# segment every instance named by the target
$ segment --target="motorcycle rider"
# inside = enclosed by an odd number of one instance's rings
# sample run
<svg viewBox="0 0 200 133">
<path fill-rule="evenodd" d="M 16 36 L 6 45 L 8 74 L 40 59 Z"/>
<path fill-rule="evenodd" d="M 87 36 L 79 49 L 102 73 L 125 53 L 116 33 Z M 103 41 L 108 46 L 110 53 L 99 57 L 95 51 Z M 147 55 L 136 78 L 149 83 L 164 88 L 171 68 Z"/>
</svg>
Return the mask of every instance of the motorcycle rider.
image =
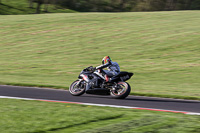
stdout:
<svg viewBox="0 0 200 133">
<path fill-rule="evenodd" d="M 110 82 L 108 81 L 112 80 L 112 77 L 118 74 L 119 74 L 120 70 L 120 68 L 117 62 L 113 62 L 109 56 L 105 56 L 102 60 L 102 65 L 96 67 L 95 69 L 99 70 L 98 71 L 98 73 L 102 73 L 102 74 L 104 77 L 106 82 Z M 108 70 L 102 70 L 107 67 Z"/>
</svg>

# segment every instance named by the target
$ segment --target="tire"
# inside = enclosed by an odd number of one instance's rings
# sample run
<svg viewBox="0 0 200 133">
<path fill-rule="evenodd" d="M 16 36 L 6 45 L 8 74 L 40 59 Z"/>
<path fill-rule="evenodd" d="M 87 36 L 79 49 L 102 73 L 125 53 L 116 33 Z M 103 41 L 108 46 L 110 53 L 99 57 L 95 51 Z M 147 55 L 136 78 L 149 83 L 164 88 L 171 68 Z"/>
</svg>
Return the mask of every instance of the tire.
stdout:
<svg viewBox="0 0 200 133">
<path fill-rule="evenodd" d="M 69 91 L 71 94 L 71 95 L 75 96 L 79 96 L 85 93 L 85 86 L 84 88 L 78 87 L 77 86 L 77 82 L 78 84 L 79 80 L 75 80 L 77 81 L 74 81 L 71 85 L 69 89 Z"/>
<path fill-rule="evenodd" d="M 116 90 L 111 90 L 110 94 L 113 98 L 118 99 L 123 99 L 127 97 L 130 93 L 131 89 L 130 85 L 126 82 L 119 82 L 117 83 L 119 88 L 116 88 Z"/>
</svg>

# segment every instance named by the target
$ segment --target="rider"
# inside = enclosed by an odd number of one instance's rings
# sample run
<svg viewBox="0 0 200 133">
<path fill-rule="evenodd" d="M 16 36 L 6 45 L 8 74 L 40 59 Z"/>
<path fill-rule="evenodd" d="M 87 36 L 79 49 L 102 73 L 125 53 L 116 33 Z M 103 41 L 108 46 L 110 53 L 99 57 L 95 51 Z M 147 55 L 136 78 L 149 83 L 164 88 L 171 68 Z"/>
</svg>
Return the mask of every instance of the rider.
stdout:
<svg viewBox="0 0 200 133">
<path fill-rule="evenodd" d="M 120 68 L 117 62 L 112 62 L 111 58 L 109 56 L 105 56 L 102 60 L 102 65 L 96 67 L 95 69 L 98 69 L 98 72 L 103 74 L 103 75 L 105 78 L 106 82 L 108 82 L 112 79 L 109 79 L 109 77 L 112 77 L 116 75 L 120 72 Z M 108 70 L 101 70 L 104 68 L 106 68 L 106 66 Z"/>
</svg>

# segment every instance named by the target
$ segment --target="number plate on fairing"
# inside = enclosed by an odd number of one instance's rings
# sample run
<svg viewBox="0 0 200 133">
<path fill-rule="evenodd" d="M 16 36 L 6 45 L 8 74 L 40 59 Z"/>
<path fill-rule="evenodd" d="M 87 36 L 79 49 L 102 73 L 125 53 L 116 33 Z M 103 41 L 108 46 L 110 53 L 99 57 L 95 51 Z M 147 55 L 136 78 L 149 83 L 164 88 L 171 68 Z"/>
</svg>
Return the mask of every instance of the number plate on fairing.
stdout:
<svg viewBox="0 0 200 133">
<path fill-rule="evenodd" d="M 129 80 L 128 79 L 130 78 L 129 75 L 127 75 L 119 78 L 123 81 Z"/>
</svg>

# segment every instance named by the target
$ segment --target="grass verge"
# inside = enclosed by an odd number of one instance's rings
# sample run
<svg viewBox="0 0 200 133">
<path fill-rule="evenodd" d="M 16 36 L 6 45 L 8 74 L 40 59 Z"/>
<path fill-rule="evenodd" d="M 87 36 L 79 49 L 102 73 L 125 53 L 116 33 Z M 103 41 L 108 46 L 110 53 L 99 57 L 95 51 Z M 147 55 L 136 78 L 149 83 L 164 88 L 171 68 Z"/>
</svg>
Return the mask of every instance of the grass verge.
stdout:
<svg viewBox="0 0 200 133">
<path fill-rule="evenodd" d="M 94 133 L 103 133 L 107 132 L 120 133 L 136 132 L 141 133 L 151 132 L 168 133 L 172 132 L 181 133 L 200 133 L 200 126 L 199 124 L 200 116 L 193 116 L 182 114 L 178 114 L 162 112 L 146 111 L 137 110 L 129 109 L 119 109 L 107 107 L 101 107 L 80 105 L 59 103 L 52 103 L 37 101 L 18 100 L 8 99 L 0 99 L 0 109 L 1 116 L 0 123 L 1 131 L 5 133 L 45 133 L 54 132 L 58 133 L 67 132 L 78 132 L 83 133 L 87 132 Z"/>
<path fill-rule="evenodd" d="M 199 46 L 200 34 L 200 15 L 199 11 L 177 11 L 171 12 L 113 13 L 82 13 L 60 14 L 25 15 L 11 16 L 13 15 L 4 16 L 0 16 L 0 82 L 3 84 L 41 86 L 43 87 L 68 88 L 73 81 L 77 79 L 78 75 L 83 68 L 91 65 L 95 66 L 100 65 L 102 57 L 109 54 L 113 60 L 118 62 L 122 71 L 128 71 L 136 73 L 129 82 L 132 88 L 132 93 L 139 95 L 179 98 L 196 99 L 200 99 L 200 76 L 200 59 L 200 44 Z"/>
</svg>

